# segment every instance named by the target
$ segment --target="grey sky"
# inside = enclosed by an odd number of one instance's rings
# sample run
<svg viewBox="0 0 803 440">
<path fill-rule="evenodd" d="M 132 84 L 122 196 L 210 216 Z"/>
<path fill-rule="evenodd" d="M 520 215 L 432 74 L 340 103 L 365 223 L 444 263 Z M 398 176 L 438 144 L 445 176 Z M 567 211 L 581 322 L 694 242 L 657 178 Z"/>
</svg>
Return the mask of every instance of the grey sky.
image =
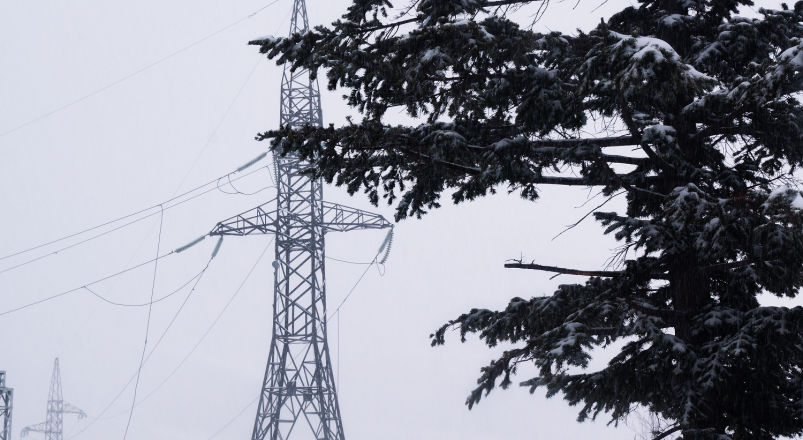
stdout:
<svg viewBox="0 0 803 440">
<path fill-rule="evenodd" d="M 446 347 L 430 348 L 428 335 L 442 324 L 473 307 L 502 308 L 511 297 L 549 294 L 559 283 L 582 282 L 583 278 L 503 269 L 505 259 L 521 257 L 543 263 L 587 269 L 602 268 L 615 245 L 591 219 L 553 241 L 553 237 L 602 201 L 598 198 L 580 208 L 592 191 L 546 187 L 539 203 L 526 203 L 514 195 L 501 194 L 455 207 L 449 201 L 422 220 L 408 219 L 399 225 L 384 277 L 372 268 L 328 327 L 345 431 L 349 439 L 521 439 L 574 438 L 629 439 L 636 433 L 626 426 L 607 427 L 604 414 L 597 422 L 575 423 L 576 411 L 558 397 L 548 400 L 518 387 L 495 391 L 470 412 L 463 404 L 482 367 L 505 347 L 488 350 L 473 338 L 461 345 L 457 333 L 449 336 Z M 281 0 L 254 16 L 149 69 L 80 102 L 0 138 L 0 257 L 38 245 L 156 204 L 232 171 L 269 147 L 253 140 L 255 133 L 277 126 L 280 68 L 261 58 L 247 40 L 267 34 L 285 35 L 291 0 Z M 105 2 L 94 0 L 66 2 L 4 0 L 0 2 L 0 134 L 104 87 L 221 29 L 267 5 L 270 0 Z M 142 348 L 147 308 L 114 307 L 81 290 L 0 318 L 0 365 L 15 391 L 14 440 L 23 427 L 43 421 L 53 359 L 60 357 L 65 400 L 86 411 L 88 419 L 65 418 L 65 439 L 94 423 L 76 439 L 122 439 L 134 391 L 130 386 L 102 417 L 122 415 L 93 422 L 136 372 Z M 270 339 L 272 246 L 205 340 L 168 381 L 134 411 L 128 439 L 208 439 L 258 396 Z M 150 259 L 157 253 L 159 214 L 121 230 L 0 275 L 0 313 L 79 286 Z M 223 309 L 272 237 L 229 238 L 142 372 L 138 398 L 149 396 L 187 355 Z M 270 189 L 251 196 L 228 195 L 215 191 L 164 212 L 160 248 L 164 254 L 208 232 L 216 222 L 270 200 Z M 584 0 L 574 9 L 574 2 L 553 3 L 536 30 L 586 30 L 628 3 L 612 0 L 592 12 L 601 2 Z M 157 299 L 185 283 L 205 266 L 215 242 L 208 239 L 188 251 L 160 260 L 155 285 Z M 115 302 L 142 303 L 150 298 L 153 264 L 93 286 L 93 290 Z M 327 256 L 358 262 L 371 261 L 384 236 L 382 231 L 327 235 Z M 327 261 L 328 310 L 334 310 L 362 274 L 364 266 Z M 155 343 L 190 292 L 188 288 L 154 306 L 149 348 Z M 328 23 L 345 11 L 347 0 L 308 2 L 311 24 Z M 392 209 L 371 207 L 363 196 L 349 197 L 342 188 L 325 187 L 325 199 L 392 217 Z M 215 438 L 248 438 L 256 409 L 254 404 Z M 336 93 L 323 92 L 324 121 L 340 124 L 349 112 Z M 238 190 L 250 193 L 271 183 L 264 169 L 235 183 Z M 0 261 L 0 271 L 64 247 L 56 245 Z M 532 4 L 517 14 L 523 20 L 538 7 Z M 523 367 L 518 379 L 526 380 L 531 369 Z"/>
</svg>

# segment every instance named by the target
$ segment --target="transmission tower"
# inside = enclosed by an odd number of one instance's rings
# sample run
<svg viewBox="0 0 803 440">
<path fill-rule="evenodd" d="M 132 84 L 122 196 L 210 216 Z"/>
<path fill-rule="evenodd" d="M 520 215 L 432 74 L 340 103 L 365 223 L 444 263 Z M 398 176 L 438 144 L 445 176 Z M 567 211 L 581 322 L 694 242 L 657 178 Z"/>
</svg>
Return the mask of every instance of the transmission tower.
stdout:
<svg viewBox="0 0 803 440">
<path fill-rule="evenodd" d="M 392 228 L 392 224 L 379 215 L 323 201 L 321 179 L 312 179 L 301 173 L 311 165 L 290 154 L 283 157 L 274 154 L 277 194 L 275 209 L 269 203 L 219 223 L 209 235 L 228 235 L 275 234 L 273 330 L 268 361 L 251 440 L 287 440 L 298 423 L 310 427 L 306 434 L 296 431 L 293 438 L 312 436 L 315 440 L 345 440 L 328 346 L 325 284 L 324 237 L 326 232 Z M 281 85 L 280 124 L 293 127 L 322 126 L 322 116 L 318 84 L 302 69 L 292 72 L 286 63 Z M 308 31 L 308 19 L 304 0 L 294 0 L 290 34 Z"/>
<path fill-rule="evenodd" d="M 77 414 L 79 419 L 86 417 L 85 413 L 76 407 L 64 401 L 62 395 L 61 379 L 60 374 L 59 361 L 56 357 L 48 398 L 46 422 L 41 423 L 24 428 L 21 433 L 21 437 L 25 437 L 30 432 L 41 432 L 45 434 L 45 440 L 63 440 L 63 415 L 66 413 Z"/>
<path fill-rule="evenodd" d="M 11 436 L 11 427 L 13 403 L 13 388 L 6 388 L 6 375 L 5 371 L 0 371 L 0 420 L 2 423 L 0 426 L 0 440 L 10 440 Z"/>
</svg>

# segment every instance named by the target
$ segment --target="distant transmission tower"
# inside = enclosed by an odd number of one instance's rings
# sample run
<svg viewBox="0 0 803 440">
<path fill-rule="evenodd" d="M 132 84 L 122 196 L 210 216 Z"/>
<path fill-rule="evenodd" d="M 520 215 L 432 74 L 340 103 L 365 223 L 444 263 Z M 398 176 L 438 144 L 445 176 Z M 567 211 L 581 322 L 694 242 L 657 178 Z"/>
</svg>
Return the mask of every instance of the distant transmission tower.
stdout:
<svg viewBox="0 0 803 440">
<path fill-rule="evenodd" d="M 319 440 L 345 440 L 327 341 L 324 249 L 324 234 L 328 232 L 388 228 L 394 226 L 381 216 L 322 200 L 322 182 L 300 174 L 310 166 L 294 155 L 280 156 L 276 154 L 274 158 L 277 191 L 276 208 L 272 209 L 266 204 L 217 224 L 211 235 L 226 235 L 275 234 L 273 332 L 268 361 L 251 440 L 287 440 L 299 421 L 310 429 L 295 433 L 294 438 L 304 437 Z M 286 63 L 281 86 L 280 124 L 293 127 L 323 126 L 318 82 L 310 80 L 308 71 L 298 70 L 292 73 Z M 290 34 L 308 31 L 308 19 L 304 0 L 294 0 Z"/>
<path fill-rule="evenodd" d="M 79 419 L 87 416 L 83 411 L 64 401 L 62 396 L 62 392 L 59 362 L 57 357 L 55 361 L 48 399 L 46 421 L 41 423 L 24 428 L 21 433 L 21 437 L 25 437 L 30 432 L 41 432 L 45 434 L 45 440 L 63 440 L 63 414 L 68 413 L 77 414 Z"/>
<path fill-rule="evenodd" d="M 11 427 L 13 403 L 13 388 L 6 388 L 6 375 L 5 371 L 0 371 L 0 423 L 0 440 L 11 440 Z"/>
</svg>

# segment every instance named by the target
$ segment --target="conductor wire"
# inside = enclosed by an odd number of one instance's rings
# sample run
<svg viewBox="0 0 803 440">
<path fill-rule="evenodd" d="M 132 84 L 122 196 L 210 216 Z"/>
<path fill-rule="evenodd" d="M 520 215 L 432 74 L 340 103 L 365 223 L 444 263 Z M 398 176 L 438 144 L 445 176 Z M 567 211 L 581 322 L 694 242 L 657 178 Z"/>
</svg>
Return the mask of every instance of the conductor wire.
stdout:
<svg viewBox="0 0 803 440">
<path fill-rule="evenodd" d="M 334 314 L 338 313 L 340 309 L 344 304 L 349 297 L 354 291 L 358 285 L 364 277 L 372 265 L 376 263 L 376 257 L 374 261 L 369 264 L 366 269 L 343 300 L 334 312 L 330 314 L 326 321 L 328 323 L 334 315 Z"/>
<path fill-rule="evenodd" d="M 206 269 L 205 267 L 203 270 L 190 279 L 184 284 L 180 287 L 172 292 L 158 299 L 151 302 L 139 304 L 127 304 L 117 303 L 109 300 L 98 294 L 92 290 L 87 286 L 83 286 L 82 288 L 88 291 L 97 297 L 105 302 L 115 306 L 130 307 L 140 307 L 149 305 L 157 303 L 172 296 L 180 291 L 194 280 L 202 276 Z"/>
<path fill-rule="evenodd" d="M 109 279 L 159 260 L 175 253 L 174 250 L 168 253 L 147 261 L 140 264 L 99 279 L 76 288 L 66 291 L 60 293 L 35 302 L 0 313 L 1 316 L 15 312 L 41 303 L 55 299 L 73 292 L 81 290 L 86 286 L 93 285 Z"/>
<path fill-rule="evenodd" d="M 80 98 L 43 115 L 7 131 L 0 134 L 0 138 L 56 113 L 82 101 L 105 90 L 114 86 L 165 61 L 228 29 L 253 16 L 281 0 L 274 0 L 274 1 L 250 14 L 246 17 L 242 18 L 219 30 L 159 60 L 112 83 Z"/>
<path fill-rule="evenodd" d="M 158 204 L 119 218 L 52 241 L 11 254 L 1 257 L 0 260 L 2 260 L 26 253 L 82 234 L 146 212 L 159 207 L 165 205 L 212 184 L 227 176 L 221 176 L 202 185 Z M 69 246 L 65 247 L 53 252 L 0 271 L 2 273 L 55 254 L 104 235 L 158 214 L 160 212 L 154 212 L 118 227 Z M 167 210 L 180 205 L 215 190 L 215 187 L 189 198 L 168 206 L 162 209 Z M 234 179 L 233 181 L 237 181 L 261 170 L 263 167 L 252 170 L 248 173 Z"/>
<path fill-rule="evenodd" d="M 274 240 L 272 238 L 243 281 L 224 307 L 204 334 L 190 351 L 176 367 L 153 391 L 140 401 L 140 404 L 150 397 L 170 379 L 194 352 L 197 348 L 210 332 L 235 298 L 251 275 Z M 108 418 L 115 417 L 116 416 L 111 416 Z"/>
<path fill-rule="evenodd" d="M 222 117 L 212 133 L 204 145 L 201 151 L 195 159 L 193 163 L 177 187 L 180 188 L 186 180 L 210 143 L 216 133 L 224 121 L 239 97 L 241 93 L 253 74 L 263 57 L 260 56 L 246 79 L 243 83 L 236 95 Z M 271 5 L 275 3 L 280 0 L 275 0 Z"/>
<path fill-rule="evenodd" d="M 212 440 L 213 439 L 230 425 L 236 420 L 262 396 L 260 395 L 259 395 L 254 399 L 239 413 L 224 426 L 208 439 L 208 440 Z"/>
<path fill-rule="evenodd" d="M 150 302 L 148 306 L 148 313 L 145 336 L 142 353 L 135 384 L 131 410 L 124 435 L 124 440 L 127 438 L 127 434 L 129 430 L 130 425 L 133 414 L 133 410 L 136 404 L 136 400 L 138 388 L 142 367 L 144 362 L 148 339 L 150 323 L 152 314 L 152 309 L 158 265 L 158 260 L 154 262 L 154 266 Z M 156 254 L 158 257 L 160 249 L 164 210 L 162 206 L 161 212 Z"/>
<path fill-rule="evenodd" d="M 104 420 L 114 418 L 123 415 L 132 411 L 134 407 L 138 406 L 152 396 L 171 378 L 193 353 L 210 332 L 233 301 L 252 274 L 268 249 L 273 242 L 272 238 L 243 281 L 213 322 L 204 334 L 190 351 L 173 371 L 153 390 L 146 396 L 138 402 L 134 404 L 132 408 L 108 417 L 102 417 L 120 397 L 137 376 L 136 373 L 132 376 L 123 388 L 98 416 L 91 421 L 88 425 L 66 440 L 71 440 L 90 428 L 97 420 Z M 144 361 L 143 365 L 148 361 L 176 319 L 181 308 L 177 312 L 164 332 Z M 182 309 L 200 280 L 199 276 L 192 290 L 182 305 Z M 211 258 L 207 266 L 211 263 Z"/>
<path fill-rule="evenodd" d="M 143 366 L 147 363 L 166 335 L 176 320 L 191 296 L 195 291 L 204 274 L 208 268 L 212 259 L 210 258 L 200 276 L 196 278 L 195 284 L 176 312 L 168 325 L 147 356 L 142 364 Z M 132 410 L 127 410 L 113 416 L 107 417 L 100 417 L 110 409 L 112 405 L 116 402 L 134 380 L 138 373 L 134 373 L 121 390 L 99 415 L 99 417 L 93 418 L 91 422 L 80 431 L 68 439 L 71 439 L 79 435 L 89 428 L 98 420 L 110 419 L 128 413 Z M 138 406 L 154 393 L 153 392 L 134 405 L 134 407 Z"/>
</svg>

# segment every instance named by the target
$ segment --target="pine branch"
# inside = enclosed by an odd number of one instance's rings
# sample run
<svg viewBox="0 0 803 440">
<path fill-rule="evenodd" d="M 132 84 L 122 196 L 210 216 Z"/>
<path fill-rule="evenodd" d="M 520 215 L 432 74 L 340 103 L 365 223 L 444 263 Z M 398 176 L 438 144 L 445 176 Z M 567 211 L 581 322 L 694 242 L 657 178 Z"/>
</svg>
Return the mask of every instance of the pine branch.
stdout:
<svg viewBox="0 0 803 440">
<path fill-rule="evenodd" d="M 383 29 L 391 28 L 410 23 L 423 21 L 425 17 L 419 16 L 414 18 L 404 20 L 368 28 L 360 29 L 363 32 L 372 32 Z M 488 2 L 480 7 L 492 7 L 527 3 L 531 3 L 534 1 L 545 1 L 543 0 L 501 0 L 495 1 Z"/>
<path fill-rule="evenodd" d="M 525 264 L 518 262 L 520 263 L 507 263 L 503 266 L 506 268 L 515 268 L 537 270 L 565 274 L 598 277 L 611 277 L 624 274 L 622 271 L 588 271 L 548 266 L 533 264 Z"/>
<path fill-rule="evenodd" d="M 661 440 L 674 433 L 684 428 L 681 426 L 677 426 L 673 428 L 668 430 L 653 438 L 653 440 Z"/>
<path fill-rule="evenodd" d="M 703 138 L 707 137 L 720 135 L 724 136 L 741 134 L 745 134 L 748 130 L 744 127 L 740 126 L 733 126 L 721 127 L 714 125 L 712 125 L 705 128 L 694 135 L 691 138 L 692 141 Z"/>
<path fill-rule="evenodd" d="M 701 138 L 718 135 L 739 134 L 744 130 L 737 126 L 735 127 L 723 127 L 724 124 L 744 114 L 745 110 L 744 108 L 740 108 L 713 123 L 712 123 L 692 136 L 691 136 L 690 141 L 694 142 Z"/>
<path fill-rule="evenodd" d="M 480 168 L 467 166 L 437 159 L 429 155 L 400 146 L 398 148 L 408 153 L 417 155 L 449 169 L 462 172 L 474 176 L 480 175 L 482 171 Z M 529 183 L 540 184 L 545 184 L 569 186 L 593 186 L 602 185 L 602 183 L 593 184 L 584 179 L 580 178 L 558 177 L 542 176 L 537 178 L 532 179 Z"/>
<path fill-rule="evenodd" d="M 503 266 L 506 268 L 516 268 L 552 272 L 562 274 L 578 275 L 596 277 L 613 277 L 619 275 L 624 275 L 627 273 L 623 271 L 593 271 L 581 270 L 534 264 L 529 264 L 523 263 L 519 260 L 515 263 L 507 263 Z M 651 273 L 649 275 L 649 279 L 667 279 L 664 274 Z"/>
<path fill-rule="evenodd" d="M 637 137 L 631 136 L 622 136 L 620 137 L 586 138 L 578 139 L 565 139 L 543 140 L 533 141 L 533 148 L 549 147 L 560 148 L 574 148 L 585 145 L 594 145 L 601 148 L 610 147 L 615 147 L 639 145 L 639 141 Z"/>
<path fill-rule="evenodd" d="M 595 328 L 590 328 L 584 333 L 596 336 L 613 336 L 618 334 L 619 329 L 615 327 L 599 327 Z"/>
<path fill-rule="evenodd" d="M 532 0 L 499 0 L 501 1 L 497 1 L 487 2 L 487 3 L 483 5 L 483 7 L 487 7 L 502 6 L 516 4 L 527 3 L 531 3 L 534 1 Z M 538 0 L 541 1 L 543 0 Z"/>
<path fill-rule="evenodd" d="M 703 268 L 704 273 L 708 273 L 726 270 L 748 266 L 755 262 L 750 259 L 739 261 L 734 262 L 722 263 L 708 266 Z"/>
<path fill-rule="evenodd" d="M 675 310 L 669 309 L 661 309 L 637 303 L 629 299 L 625 299 L 625 303 L 635 310 L 649 316 L 657 317 L 666 321 L 673 326 L 680 314 L 682 313 Z"/>
<path fill-rule="evenodd" d="M 627 190 L 634 196 L 642 195 L 662 201 L 666 198 L 664 195 L 648 190 L 632 186 L 627 182 L 618 174 L 613 171 L 607 163 L 607 162 L 600 158 L 595 162 L 599 165 L 621 186 Z"/>
<path fill-rule="evenodd" d="M 649 161 L 649 158 L 637 157 L 632 157 L 617 155 L 599 155 L 605 162 L 614 163 L 618 163 L 636 165 L 641 165 Z"/>
<path fill-rule="evenodd" d="M 399 26 L 405 24 L 422 21 L 424 17 L 416 17 L 414 18 L 408 19 L 386 24 L 373 27 L 360 29 L 361 32 L 373 32 L 377 30 L 385 29 Z"/>
<path fill-rule="evenodd" d="M 621 116 L 632 136 L 637 139 L 642 139 L 642 134 L 638 129 L 632 117 L 629 105 L 619 87 L 617 85 L 616 90 L 621 109 Z M 645 142 L 639 141 L 638 144 L 651 160 L 655 161 L 655 163 L 666 171 L 670 171 L 674 169 L 672 165 L 668 163 L 662 158 L 657 155 Z M 606 32 L 606 40 L 607 38 L 607 30 Z M 603 28 L 605 25 L 603 21 Z"/>
</svg>

